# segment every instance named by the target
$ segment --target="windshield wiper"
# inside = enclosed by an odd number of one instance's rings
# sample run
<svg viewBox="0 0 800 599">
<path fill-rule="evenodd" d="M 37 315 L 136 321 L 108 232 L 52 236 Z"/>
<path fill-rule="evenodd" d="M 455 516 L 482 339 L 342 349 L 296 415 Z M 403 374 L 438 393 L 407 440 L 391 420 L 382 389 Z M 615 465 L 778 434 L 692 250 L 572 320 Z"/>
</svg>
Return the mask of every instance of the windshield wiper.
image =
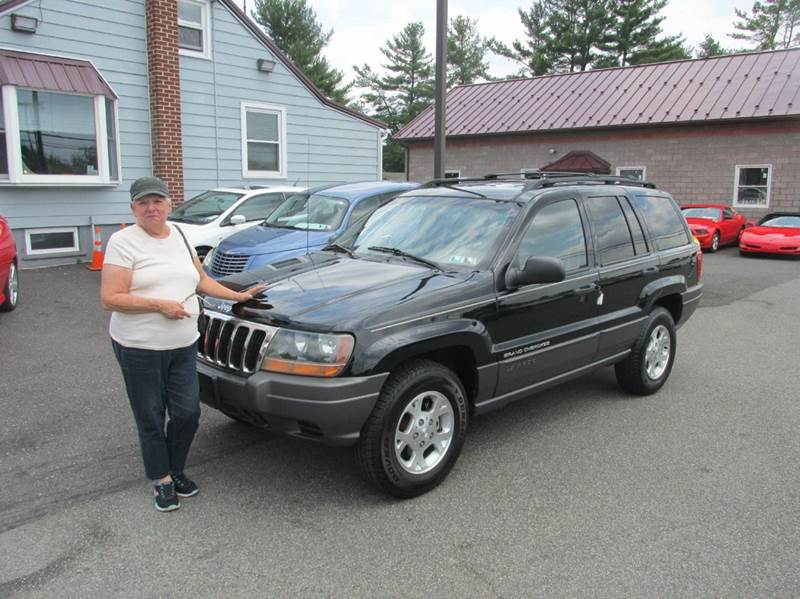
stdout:
<svg viewBox="0 0 800 599">
<path fill-rule="evenodd" d="M 425 265 L 437 270 L 442 270 L 440 266 L 433 262 L 409 253 L 398 248 L 379 246 L 369 246 L 368 250 L 391 254 L 397 256 L 411 259 Z"/>
<path fill-rule="evenodd" d="M 328 250 L 336 252 L 345 253 L 350 257 L 355 259 L 355 256 L 352 250 L 339 244 L 335 243 L 331 243 L 322 248 L 323 252 L 324 251 Z"/>
</svg>

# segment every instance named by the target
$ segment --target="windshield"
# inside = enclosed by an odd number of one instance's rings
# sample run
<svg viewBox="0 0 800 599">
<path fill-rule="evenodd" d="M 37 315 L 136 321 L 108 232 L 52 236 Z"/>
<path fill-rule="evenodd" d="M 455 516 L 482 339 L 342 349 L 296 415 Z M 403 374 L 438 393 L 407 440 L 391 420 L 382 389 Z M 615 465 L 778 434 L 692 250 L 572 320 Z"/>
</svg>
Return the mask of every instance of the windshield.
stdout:
<svg viewBox="0 0 800 599">
<path fill-rule="evenodd" d="M 715 220 L 720 220 L 720 209 L 714 208 L 701 208 L 686 208 L 681 210 L 685 218 L 703 218 Z"/>
<path fill-rule="evenodd" d="M 308 194 L 299 193 L 291 196 L 265 220 L 264 225 L 303 230 L 334 231 L 340 226 L 348 210 L 349 202 L 344 199 L 315 194 L 309 198 Z"/>
<path fill-rule="evenodd" d="M 238 201 L 244 195 L 231 192 L 227 192 L 207 191 L 185 202 L 174 208 L 169 220 L 193 223 L 206 223 L 212 221 Z"/>
<path fill-rule="evenodd" d="M 764 226 L 786 228 L 800 228 L 800 216 L 790 216 L 772 216 L 774 217 L 766 216 L 759 225 Z"/>
<path fill-rule="evenodd" d="M 356 235 L 351 247 L 359 253 L 380 253 L 369 247 L 394 248 L 443 266 L 484 267 L 491 261 L 498 245 L 519 211 L 517 203 L 481 199 L 449 198 L 425 196 L 398 198 L 374 212 Z"/>
</svg>

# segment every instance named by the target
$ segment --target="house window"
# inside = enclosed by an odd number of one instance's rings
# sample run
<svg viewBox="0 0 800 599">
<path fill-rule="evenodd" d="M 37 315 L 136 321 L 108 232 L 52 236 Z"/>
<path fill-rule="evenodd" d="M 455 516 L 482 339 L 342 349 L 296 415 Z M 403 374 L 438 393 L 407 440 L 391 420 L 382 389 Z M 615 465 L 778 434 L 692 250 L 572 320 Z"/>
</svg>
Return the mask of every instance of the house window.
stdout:
<svg viewBox="0 0 800 599">
<path fill-rule="evenodd" d="M 178 0 L 178 18 L 179 50 L 180 54 L 210 59 L 210 38 L 209 34 L 210 6 L 208 2 L 199 0 Z"/>
<path fill-rule="evenodd" d="M 459 170 L 446 170 L 444 173 L 444 178 L 447 179 L 452 178 L 457 179 L 461 177 L 461 171 Z"/>
<path fill-rule="evenodd" d="M 79 244 L 77 227 L 32 229 L 25 231 L 26 251 L 28 255 L 38 255 L 80 251 Z"/>
<path fill-rule="evenodd" d="M 646 168 L 643 166 L 622 166 L 616 168 L 616 175 L 621 177 L 625 177 L 631 179 L 639 181 L 644 181 L 646 176 Z"/>
<path fill-rule="evenodd" d="M 735 171 L 734 194 L 733 202 L 734 206 L 755 207 L 767 207 L 769 203 L 769 196 L 771 184 L 771 165 L 737 165 Z"/>
<path fill-rule="evenodd" d="M 242 137 L 243 176 L 249 178 L 286 178 L 287 174 L 286 163 L 286 112 L 284 108 L 264 104 L 250 103 L 242 103 L 242 113 L 241 117 Z"/>
<path fill-rule="evenodd" d="M 119 146 L 115 100 L 105 96 L 68 93 L 4 86 L 2 90 L 2 130 L 3 150 L 0 154 L 0 179 L 13 184 L 53 185 L 88 184 L 106 184 L 119 181 Z"/>
</svg>

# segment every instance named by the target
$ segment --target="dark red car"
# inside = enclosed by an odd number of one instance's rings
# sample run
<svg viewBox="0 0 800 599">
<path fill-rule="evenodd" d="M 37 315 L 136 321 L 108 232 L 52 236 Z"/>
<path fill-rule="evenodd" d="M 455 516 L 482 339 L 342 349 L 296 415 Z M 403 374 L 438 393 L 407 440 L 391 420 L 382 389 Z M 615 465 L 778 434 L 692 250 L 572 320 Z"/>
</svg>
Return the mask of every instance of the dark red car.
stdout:
<svg viewBox="0 0 800 599">
<path fill-rule="evenodd" d="M 722 245 L 737 243 L 741 234 L 744 230 L 746 221 L 745 217 L 730 206 L 725 204 L 699 204 L 682 204 L 681 209 L 693 235 L 697 238 L 704 250 L 715 252 Z"/>
<path fill-rule="evenodd" d="M 8 223 L 4 217 L 0 216 L 0 311 L 8 311 L 12 310 L 16 307 L 19 295 L 18 268 L 18 260 L 15 242 Z"/>
<path fill-rule="evenodd" d="M 756 226 L 750 227 L 743 233 L 739 242 L 740 253 L 744 255 L 761 253 L 768 254 L 778 254 L 800 256 L 800 213 L 771 213 L 763 217 Z"/>
</svg>

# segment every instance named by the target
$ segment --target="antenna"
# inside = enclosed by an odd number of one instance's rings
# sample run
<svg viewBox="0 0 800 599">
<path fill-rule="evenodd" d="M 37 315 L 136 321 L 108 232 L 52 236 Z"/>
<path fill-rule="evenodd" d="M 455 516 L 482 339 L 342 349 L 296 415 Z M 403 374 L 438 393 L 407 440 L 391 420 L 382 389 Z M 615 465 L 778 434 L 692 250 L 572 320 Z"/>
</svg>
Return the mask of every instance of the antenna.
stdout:
<svg viewBox="0 0 800 599">
<path fill-rule="evenodd" d="M 306 254 L 312 262 L 312 266 L 316 267 L 310 255 L 309 248 L 309 234 L 311 210 L 311 200 L 312 194 L 308 193 L 310 190 L 310 136 L 306 135 L 307 144 L 306 179 L 306 183 L 308 198 L 306 205 L 307 216 L 306 221 Z"/>
</svg>

